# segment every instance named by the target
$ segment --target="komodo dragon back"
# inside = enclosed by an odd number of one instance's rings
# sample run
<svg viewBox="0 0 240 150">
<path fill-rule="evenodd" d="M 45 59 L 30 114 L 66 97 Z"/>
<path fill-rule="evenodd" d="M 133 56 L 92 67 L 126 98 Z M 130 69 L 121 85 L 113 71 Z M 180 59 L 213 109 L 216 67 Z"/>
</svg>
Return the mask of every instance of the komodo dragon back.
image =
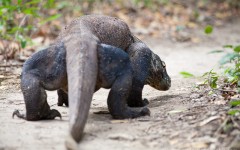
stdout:
<svg viewBox="0 0 240 150">
<path fill-rule="evenodd" d="M 79 18 L 74 19 L 69 25 L 65 27 L 65 28 L 60 34 L 58 38 L 58 42 L 60 39 L 60 41 L 64 39 L 67 34 L 75 34 L 78 32 L 87 31 L 91 31 L 92 36 L 93 35 L 102 43 L 114 46 L 122 49 L 125 50 L 134 42 L 134 39 L 127 24 L 120 19 L 119 18 L 100 15 L 86 15 Z M 84 25 L 85 29 L 82 29 Z"/>
</svg>

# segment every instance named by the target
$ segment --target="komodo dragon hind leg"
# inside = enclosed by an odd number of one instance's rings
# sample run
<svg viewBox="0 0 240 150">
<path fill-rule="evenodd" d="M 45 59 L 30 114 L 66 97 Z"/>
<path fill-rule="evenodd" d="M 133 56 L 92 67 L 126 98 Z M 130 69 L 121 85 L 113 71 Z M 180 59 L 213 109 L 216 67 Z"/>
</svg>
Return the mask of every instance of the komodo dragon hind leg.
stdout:
<svg viewBox="0 0 240 150">
<path fill-rule="evenodd" d="M 22 76 L 21 84 L 21 88 L 23 92 L 25 102 L 26 106 L 26 116 L 25 114 L 21 114 L 18 110 L 15 110 L 12 115 L 13 118 L 15 115 L 20 118 L 31 121 L 42 120 L 49 119 L 53 119 L 56 117 L 60 117 L 61 119 L 61 115 L 57 110 L 53 109 L 51 111 L 50 107 L 47 102 L 47 97 L 46 93 L 44 89 L 41 85 L 39 78 L 34 75 L 30 73 L 23 73 Z"/>
<path fill-rule="evenodd" d="M 70 34 L 70 36 L 66 38 L 65 44 L 66 48 L 67 56 L 66 58 L 67 62 L 68 89 L 69 101 L 69 107 L 70 115 L 69 113 L 70 133 L 72 138 L 77 142 L 79 142 L 83 133 L 84 126 L 85 126 L 89 111 L 92 98 L 95 88 L 97 77 L 98 70 L 97 61 L 97 41 L 90 37 L 89 36 L 93 34 L 80 34 L 74 33 L 76 34 Z M 68 148 L 67 140 L 66 145 Z"/>
</svg>

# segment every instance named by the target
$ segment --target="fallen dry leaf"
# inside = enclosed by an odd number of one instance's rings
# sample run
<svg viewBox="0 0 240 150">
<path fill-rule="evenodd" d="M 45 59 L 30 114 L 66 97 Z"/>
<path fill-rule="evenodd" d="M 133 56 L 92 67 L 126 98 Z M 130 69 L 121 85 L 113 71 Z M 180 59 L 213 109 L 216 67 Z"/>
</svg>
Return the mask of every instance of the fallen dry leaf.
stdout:
<svg viewBox="0 0 240 150">
<path fill-rule="evenodd" d="M 130 141 L 134 141 L 136 138 L 128 134 L 118 133 L 110 135 L 109 134 L 108 138 L 114 140 L 119 140 Z"/>
<path fill-rule="evenodd" d="M 114 124 L 123 123 L 129 123 L 129 120 L 125 119 L 126 120 L 111 120 L 110 122 Z"/>
</svg>

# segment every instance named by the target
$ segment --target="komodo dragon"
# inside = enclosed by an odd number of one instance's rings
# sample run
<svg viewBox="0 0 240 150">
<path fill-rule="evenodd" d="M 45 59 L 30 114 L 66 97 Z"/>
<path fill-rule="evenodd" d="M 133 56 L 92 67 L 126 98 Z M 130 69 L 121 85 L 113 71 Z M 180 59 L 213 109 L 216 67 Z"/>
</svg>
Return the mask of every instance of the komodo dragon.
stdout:
<svg viewBox="0 0 240 150">
<path fill-rule="evenodd" d="M 126 104 L 127 99 L 134 101 L 135 95 L 141 96 L 137 94 L 142 91 L 142 86 L 146 83 L 160 90 L 167 90 L 171 84 L 170 79 L 166 71 L 165 66 L 158 56 L 151 52 L 148 47 L 132 35 L 126 23 L 118 18 L 99 15 L 87 15 L 74 20 L 60 33 L 54 44 L 47 49 L 38 52 L 25 62 L 22 73 L 21 80 L 21 87 L 24 97 L 26 108 L 26 115 L 21 114 L 17 111 L 14 111 L 13 116 L 16 115 L 27 120 L 32 120 L 53 119 L 58 116 L 61 117 L 60 113 L 56 110 L 50 108 L 46 99 L 47 98 L 45 90 L 55 90 L 60 89 L 69 94 L 69 107 L 70 111 L 69 116 L 70 132 L 70 136 L 74 141 L 79 142 L 83 134 L 83 130 L 86 122 L 93 94 L 96 91 L 100 88 L 111 88 L 107 101 L 109 111 L 113 118 L 133 118 L 150 114 L 148 107 L 130 107 Z M 132 68 L 130 62 L 128 55 L 124 51 L 128 52 L 132 56 L 136 58 L 133 62 Z M 133 80 L 133 72 L 143 74 L 137 77 Z M 139 105 L 137 101 L 129 105 Z M 145 72 L 143 70 L 150 70 Z"/>
<path fill-rule="evenodd" d="M 128 106 L 133 107 L 141 107 L 145 106 L 149 103 L 147 99 L 142 100 L 142 93 L 144 85 L 148 84 L 149 85 L 158 90 L 167 90 L 170 88 L 171 84 L 171 80 L 166 71 L 166 67 L 165 62 L 161 61 L 161 60 L 158 55 L 154 54 L 145 44 L 135 37 L 134 37 L 137 41 L 131 44 L 131 45 L 126 51 L 129 55 L 131 62 L 131 63 L 133 70 L 133 79 L 131 91 L 127 101 Z M 63 106 L 64 103 L 67 107 L 68 105 L 68 97 L 67 93 L 60 89 L 56 92 L 58 92 L 58 106 Z"/>
</svg>

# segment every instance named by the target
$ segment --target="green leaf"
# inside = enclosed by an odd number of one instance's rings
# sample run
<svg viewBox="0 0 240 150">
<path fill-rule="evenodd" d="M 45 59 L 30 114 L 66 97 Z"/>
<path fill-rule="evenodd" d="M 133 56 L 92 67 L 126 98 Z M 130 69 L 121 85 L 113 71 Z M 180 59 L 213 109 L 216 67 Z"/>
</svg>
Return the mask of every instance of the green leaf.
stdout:
<svg viewBox="0 0 240 150">
<path fill-rule="evenodd" d="M 230 62 L 230 61 L 235 59 L 236 58 L 240 56 L 236 53 L 228 53 L 222 57 L 219 62 L 222 66 L 223 65 Z"/>
<path fill-rule="evenodd" d="M 236 107 L 234 106 L 240 105 L 240 100 L 235 100 L 230 102 L 231 107 Z"/>
<path fill-rule="evenodd" d="M 32 0 L 24 4 L 28 6 L 38 4 L 42 1 L 40 0 Z"/>
<path fill-rule="evenodd" d="M 211 89 L 208 93 L 208 95 L 210 95 L 214 94 L 214 93 Z"/>
<path fill-rule="evenodd" d="M 21 5 L 22 1 L 23 0 L 18 0 L 18 5 Z"/>
<path fill-rule="evenodd" d="M 20 43 L 21 43 L 21 47 L 24 48 L 26 47 L 27 41 L 25 40 L 21 40 Z"/>
<path fill-rule="evenodd" d="M 207 25 L 205 28 L 205 33 L 207 34 L 211 34 L 213 30 L 213 27 L 211 25 Z"/>
<path fill-rule="evenodd" d="M 208 76 L 210 74 L 214 74 L 215 73 L 216 75 L 215 71 L 214 73 L 212 68 L 209 72 L 205 72 L 202 76 L 203 77 Z"/>
<path fill-rule="evenodd" d="M 234 45 L 224 45 L 223 48 L 231 48 L 232 50 L 233 46 Z"/>
<path fill-rule="evenodd" d="M 57 14 L 55 15 L 54 15 L 50 17 L 49 17 L 46 19 L 40 22 L 40 26 L 41 25 L 45 24 L 50 21 L 55 20 L 62 16 L 61 14 Z"/>
<path fill-rule="evenodd" d="M 40 14 L 37 14 L 37 8 L 29 8 L 27 9 L 26 9 L 22 12 L 27 15 L 32 15 L 36 17 Z"/>
<path fill-rule="evenodd" d="M 238 113 L 240 113 L 240 110 L 235 110 L 237 109 L 233 110 L 229 110 L 228 113 L 230 115 L 234 115 Z"/>
<path fill-rule="evenodd" d="M 207 76 L 209 73 L 210 72 L 206 72 L 201 76 L 203 77 Z"/>
<path fill-rule="evenodd" d="M 221 53 L 225 51 L 222 50 L 214 50 L 208 53 L 208 54 Z"/>
<path fill-rule="evenodd" d="M 46 4 L 45 5 L 46 8 L 52 8 L 53 7 L 55 3 L 53 2 L 56 0 L 48 0 Z"/>
<path fill-rule="evenodd" d="M 237 83 L 238 79 L 238 76 L 232 76 L 234 77 L 230 80 L 228 80 L 232 83 L 231 84 Z"/>
<path fill-rule="evenodd" d="M 217 83 L 218 77 L 211 77 L 210 83 L 210 87 L 214 89 L 217 88 Z"/>
<path fill-rule="evenodd" d="M 239 45 L 235 47 L 234 50 L 234 51 L 239 53 L 240 51 L 240 45 Z"/>
<path fill-rule="evenodd" d="M 18 32 L 22 32 L 23 30 L 23 28 L 16 26 L 18 27 L 14 27 L 10 29 L 12 30 L 8 31 L 9 34 L 13 34 L 17 32 L 18 30 Z"/>
<path fill-rule="evenodd" d="M 194 75 L 188 72 L 183 71 L 179 73 L 185 78 L 195 77 L 194 76 Z"/>
</svg>

